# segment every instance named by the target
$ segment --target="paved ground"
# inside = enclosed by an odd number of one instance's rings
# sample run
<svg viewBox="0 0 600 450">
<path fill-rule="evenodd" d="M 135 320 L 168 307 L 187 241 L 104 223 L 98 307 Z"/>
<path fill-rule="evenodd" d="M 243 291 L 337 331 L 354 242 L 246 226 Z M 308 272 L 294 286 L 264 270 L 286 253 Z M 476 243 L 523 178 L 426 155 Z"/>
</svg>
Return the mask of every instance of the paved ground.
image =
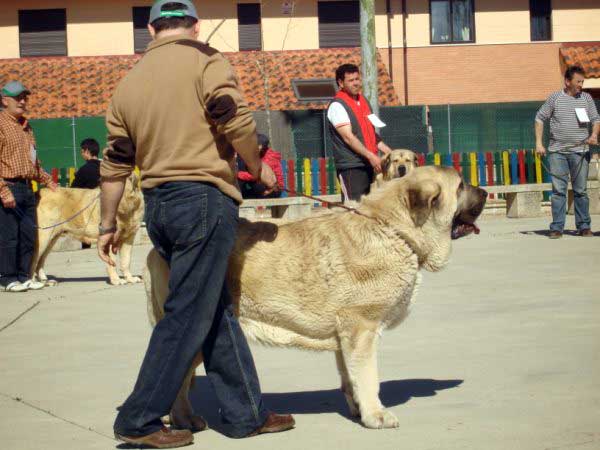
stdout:
<svg viewBox="0 0 600 450">
<path fill-rule="evenodd" d="M 547 219 L 515 220 L 489 218 L 481 221 L 482 235 L 456 241 L 452 261 L 443 273 L 427 274 L 410 318 L 399 328 L 384 335 L 379 358 L 382 383 L 381 399 L 400 418 L 401 428 L 393 430 L 367 430 L 349 419 L 339 390 L 333 355 L 253 347 L 267 403 L 276 410 L 296 414 L 297 428 L 291 432 L 232 441 L 212 429 L 196 435 L 195 449 L 282 449 L 290 450 L 353 449 L 503 449 L 600 449 L 600 234 L 593 238 L 566 237 L 552 242 L 538 232 L 546 228 Z M 111 437 L 115 409 L 130 391 L 149 336 L 142 285 L 109 287 L 93 250 L 52 254 L 47 265 L 49 273 L 62 279 L 59 286 L 34 293 L 0 295 L 0 329 L 33 305 L 38 305 L 0 333 L 0 433 L 2 450 L 114 449 L 117 444 Z M 214 423 L 217 408 L 201 374 L 194 397 L 204 415 Z M 147 247 L 135 248 L 134 272 L 140 273 Z"/>
</svg>

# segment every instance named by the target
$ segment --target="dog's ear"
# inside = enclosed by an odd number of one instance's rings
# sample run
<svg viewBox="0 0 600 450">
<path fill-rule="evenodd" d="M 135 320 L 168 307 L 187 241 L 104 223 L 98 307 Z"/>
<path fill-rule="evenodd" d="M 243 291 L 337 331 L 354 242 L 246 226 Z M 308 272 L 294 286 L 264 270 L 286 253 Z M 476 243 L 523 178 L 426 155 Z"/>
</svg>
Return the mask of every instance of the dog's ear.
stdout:
<svg viewBox="0 0 600 450">
<path fill-rule="evenodd" d="M 387 175 L 388 171 L 391 164 L 391 153 L 387 153 L 389 154 L 384 155 L 382 159 L 381 160 L 381 166 L 383 176 L 384 174 L 384 179 Z"/>
<path fill-rule="evenodd" d="M 413 160 L 414 166 L 415 167 L 419 167 L 419 160 L 417 155 L 415 153 L 414 158 L 414 162 Z"/>
<path fill-rule="evenodd" d="M 410 184 L 406 192 L 406 202 L 412 219 L 416 226 L 420 227 L 426 222 L 430 215 L 433 208 L 435 208 L 439 199 L 441 192 L 441 186 L 433 181 L 429 180 L 424 182 Z"/>
</svg>

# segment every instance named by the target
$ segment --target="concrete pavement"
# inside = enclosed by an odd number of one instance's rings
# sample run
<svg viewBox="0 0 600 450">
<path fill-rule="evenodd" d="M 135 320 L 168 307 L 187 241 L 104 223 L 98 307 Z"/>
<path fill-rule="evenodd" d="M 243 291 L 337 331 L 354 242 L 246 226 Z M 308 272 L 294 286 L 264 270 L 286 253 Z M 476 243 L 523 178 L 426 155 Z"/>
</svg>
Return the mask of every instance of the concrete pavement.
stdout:
<svg viewBox="0 0 600 450">
<path fill-rule="evenodd" d="M 548 217 L 533 219 L 484 218 L 480 223 L 482 234 L 456 241 L 451 263 L 442 273 L 427 273 L 410 317 L 397 329 L 384 334 L 379 354 L 382 401 L 400 418 L 399 430 L 367 430 L 348 418 L 332 354 L 307 353 L 288 349 L 272 349 L 252 345 L 267 403 L 276 411 L 294 413 L 298 427 L 290 432 L 238 440 L 228 439 L 213 429 L 195 435 L 194 449 L 256 450 L 265 448 L 293 450 L 424 449 L 572 449 L 583 450 L 600 449 L 600 233 L 593 238 L 569 236 L 553 242 L 540 233 L 547 228 Z M 49 274 L 59 278 L 59 286 L 25 294 L 0 293 L 0 329 L 30 308 L 34 307 L 0 333 L 0 449 L 5 450 L 61 450 L 114 449 L 118 444 L 111 438 L 115 409 L 130 392 L 150 334 L 142 285 L 113 287 L 106 284 L 104 270 L 93 249 L 51 254 L 46 266 Z M 214 429 L 217 415 L 216 402 L 202 373 L 198 374 L 193 400 Z M 148 245 L 134 248 L 133 273 L 140 274 Z M 599 228 L 600 215 L 592 218 Z"/>
</svg>

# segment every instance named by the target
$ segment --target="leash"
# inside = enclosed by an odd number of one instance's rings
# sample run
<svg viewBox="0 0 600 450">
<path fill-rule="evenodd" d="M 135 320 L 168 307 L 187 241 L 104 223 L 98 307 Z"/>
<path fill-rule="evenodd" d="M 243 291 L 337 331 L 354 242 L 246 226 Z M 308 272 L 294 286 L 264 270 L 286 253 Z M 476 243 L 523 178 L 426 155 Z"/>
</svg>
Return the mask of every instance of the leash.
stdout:
<svg viewBox="0 0 600 450">
<path fill-rule="evenodd" d="M 549 169 L 542 159 L 539 160 L 547 173 L 554 177 L 564 180 L 568 182 L 568 176 L 570 175 L 570 171 L 563 174 L 559 175 L 552 172 Z M 581 158 L 577 170 L 575 177 L 570 178 L 575 179 L 578 177 L 581 170 L 587 153 L 589 153 L 589 146 L 587 150 L 581 153 Z M 587 138 L 579 143 L 565 147 L 564 149 L 555 153 L 564 154 L 569 154 L 569 152 L 564 151 L 586 144 Z M 549 156 L 548 154 L 543 156 L 546 158 Z"/>
<path fill-rule="evenodd" d="M 62 225 L 71 221 L 80 215 L 86 210 L 96 203 L 99 198 L 101 194 L 99 193 L 91 202 L 78 212 L 67 219 L 61 222 L 48 226 L 43 227 L 35 225 L 35 223 L 31 224 L 37 229 L 42 230 L 46 230 L 56 228 Z M 15 214 L 22 220 L 28 221 L 32 222 L 30 218 L 26 216 L 24 212 L 18 207 L 15 207 L 14 210 Z"/>
<path fill-rule="evenodd" d="M 317 202 L 322 203 L 328 208 L 335 207 L 339 207 L 346 210 L 370 219 L 376 220 L 376 219 L 361 212 L 358 209 L 345 205 L 341 202 L 331 202 L 306 194 L 292 190 L 284 188 L 280 188 L 279 190 L 286 192 L 294 196 L 298 196 L 313 200 Z"/>
</svg>

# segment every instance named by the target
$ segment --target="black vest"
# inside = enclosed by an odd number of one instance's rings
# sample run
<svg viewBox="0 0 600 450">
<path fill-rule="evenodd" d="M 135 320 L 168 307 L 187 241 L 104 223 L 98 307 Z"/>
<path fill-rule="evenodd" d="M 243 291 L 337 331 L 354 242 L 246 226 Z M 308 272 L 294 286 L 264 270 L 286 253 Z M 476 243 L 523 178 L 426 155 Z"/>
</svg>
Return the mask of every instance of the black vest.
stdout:
<svg viewBox="0 0 600 450">
<path fill-rule="evenodd" d="M 353 168 L 371 167 L 369 162 L 364 158 L 352 150 L 344 141 L 337 131 L 334 125 L 328 119 L 328 132 L 330 140 L 332 144 L 334 160 L 337 171 Z M 351 107 L 345 103 L 342 99 L 336 98 L 331 102 L 329 106 L 334 103 L 338 103 L 342 105 L 346 111 L 350 119 L 351 128 L 354 135 L 365 145 L 365 140 L 359 123 Z M 370 110 L 372 110 L 369 104 L 365 97 Z"/>
</svg>

